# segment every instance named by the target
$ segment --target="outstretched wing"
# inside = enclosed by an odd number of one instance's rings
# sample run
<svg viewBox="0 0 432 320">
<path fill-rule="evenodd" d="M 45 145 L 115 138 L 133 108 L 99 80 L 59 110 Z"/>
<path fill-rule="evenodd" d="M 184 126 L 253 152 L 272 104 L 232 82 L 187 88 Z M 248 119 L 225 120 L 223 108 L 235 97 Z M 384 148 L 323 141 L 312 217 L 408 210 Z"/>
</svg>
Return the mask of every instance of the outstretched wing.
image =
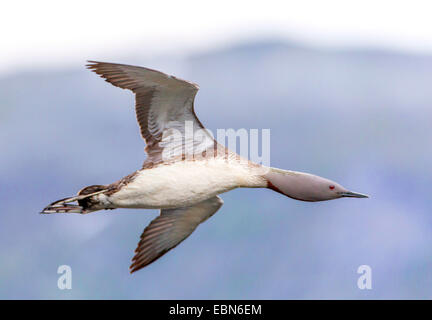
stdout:
<svg viewBox="0 0 432 320">
<path fill-rule="evenodd" d="M 217 196 L 192 206 L 172 209 L 165 209 L 161 210 L 161 214 L 147 226 L 141 236 L 141 239 L 135 252 L 136 253 L 132 260 L 133 262 L 130 269 L 132 273 L 146 266 L 154 261 L 176 246 L 185 239 L 195 230 L 198 225 L 206 220 L 214 214 L 223 204 L 223 200 Z"/>
<path fill-rule="evenodd" d="M 144 163 L 144 167 L 149 167 L 158 163 L 201 154 L 205 151 L 214 148 L 215 142 L 211 134 L 207 132 L 196 116 L 194 110 L 194 99 L 199 87 L 195 84 L 151 69 L 129 65 L 90 61 L 87 67 L 115 86 L 133 91 L 136 97 L 136 114 L 142 136 L 146 142 L 146 150 L 148 157 Z"/>
</svg>

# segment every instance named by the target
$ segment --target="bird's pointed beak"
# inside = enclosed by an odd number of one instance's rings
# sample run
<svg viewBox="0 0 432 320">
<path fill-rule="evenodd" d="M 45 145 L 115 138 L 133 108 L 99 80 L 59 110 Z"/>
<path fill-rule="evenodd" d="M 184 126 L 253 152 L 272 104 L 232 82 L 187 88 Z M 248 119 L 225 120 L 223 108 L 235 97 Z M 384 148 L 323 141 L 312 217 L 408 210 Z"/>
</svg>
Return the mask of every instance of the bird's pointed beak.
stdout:
<svg viewBox="0 0 432 320">
<path fill-rule="evenodd" d="M 359 193 L 351 192 L 352 191 L 348 191 L 346 192 L 342 192 L 339 194 L 343 197 L 347 197 L 362 198 L 369 198 L 369 196 Z"/>
</svg>

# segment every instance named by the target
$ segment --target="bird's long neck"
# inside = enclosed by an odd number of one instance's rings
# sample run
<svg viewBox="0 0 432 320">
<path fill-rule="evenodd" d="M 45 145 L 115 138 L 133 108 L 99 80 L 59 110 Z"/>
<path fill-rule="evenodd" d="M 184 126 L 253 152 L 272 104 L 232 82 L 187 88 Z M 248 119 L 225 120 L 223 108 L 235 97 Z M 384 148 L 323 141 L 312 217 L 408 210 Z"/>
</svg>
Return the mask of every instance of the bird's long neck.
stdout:
<svg viewBox="0 0 432 320">
<path fill-rule="evenodd" d="M 307 173 L 292 171 L 284 170 L 270 167 L 267 171 L 263 176 L 267 181 L 267 188 L 271 189 L 277 192 L 297 200 L 308 201 L 316 201 L 311 192 L 310 191 L 310 186 L 316 176 Z"/>
</svg>

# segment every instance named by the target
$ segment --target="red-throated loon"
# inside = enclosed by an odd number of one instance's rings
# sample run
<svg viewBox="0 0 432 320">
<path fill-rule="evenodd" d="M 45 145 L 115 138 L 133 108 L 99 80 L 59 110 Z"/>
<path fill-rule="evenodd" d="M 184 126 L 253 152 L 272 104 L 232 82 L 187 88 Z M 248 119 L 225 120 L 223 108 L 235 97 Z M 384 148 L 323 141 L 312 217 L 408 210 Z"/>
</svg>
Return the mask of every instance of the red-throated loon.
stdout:
<svg viewBox="0 0 432 320">
<path fill-rule="evenodd" d="M 77 213 L 84 214 L 103 209 L 128 208 L 160 209 L 160 215 L 147 226 L 142 234 L 130 268 L 132 273 L 151 263 L 176 246 L 193 232 L 198 225 L 210 217 L 222 206 L 223 202 L 218 195 L 238 187 L 253 188 L 269 188 L 294 199 L 306 201 L 320 201 L 348 197 L 363 198 L 367 196 L 349 191 L 337 183 L 311 174 L 266 167 L 245 159 L 217 143 L 198 119 L 194 111 L 194 98 L 199 88 L 196 84 L 148 68 L 119 64 L 89 61 L 88 67 L 113 85 L 134 92 L 136 99 L 136 114 L 142 136 L 146 143 L 147 157 L 141 169 L 109 185 L 95 185 L 86 187 L 79 191 L 77 196 L 56 201 L 45 208 L 41 213 Z"/>
</svg>

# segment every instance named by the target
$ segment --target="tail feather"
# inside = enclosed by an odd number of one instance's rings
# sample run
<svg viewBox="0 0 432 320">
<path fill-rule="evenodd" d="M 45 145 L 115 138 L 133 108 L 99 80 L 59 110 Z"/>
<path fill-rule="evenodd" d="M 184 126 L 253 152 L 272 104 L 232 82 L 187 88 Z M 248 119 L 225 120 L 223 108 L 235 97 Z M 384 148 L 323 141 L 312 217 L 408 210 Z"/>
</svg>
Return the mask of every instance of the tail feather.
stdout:
<svg viewBox="0 0 432 320">
<path fill-rule="evenodd" d="M 43 209 L 41 213 L 42 214 L 61 213 L 87 213 L 82 206 L 69 204 L 67 205 L 50 205 Z"/>
<path fill-rule="evenodd" d="M 56 201 L 52 203 L 46 207 L 40 212 L 41 214 L 62 213 L 79 213 L 83 214 L 95 211 L 85 205 L 89 202 L 84 200 L 107 191 L 108 190 L 98 190 L 98 191 L 86 194 L 80 194 L 76 196 L 62 199 Z M 79 205 L 69 203 L 77 201 Z"/>
</svg>

